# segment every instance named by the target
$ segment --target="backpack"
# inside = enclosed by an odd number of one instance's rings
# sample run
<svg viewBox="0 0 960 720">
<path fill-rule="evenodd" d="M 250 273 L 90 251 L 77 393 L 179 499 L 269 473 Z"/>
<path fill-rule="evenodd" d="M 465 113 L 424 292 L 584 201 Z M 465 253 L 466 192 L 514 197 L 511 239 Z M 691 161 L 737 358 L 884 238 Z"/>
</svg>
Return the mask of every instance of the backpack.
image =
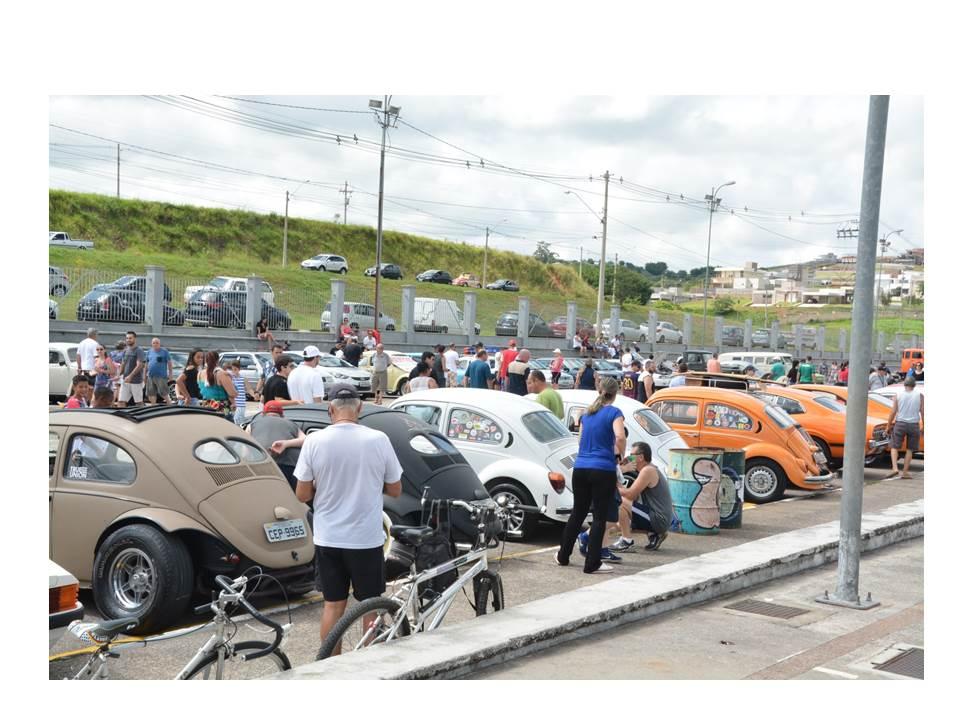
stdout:
<svg viewBox="0 0 960 720">
<path fill-rule="evenodd" d="M 429 505 L 429 510 L 425 505 L 420 524 L 430 526 L 436 531 L 433 536 L 423 541 L 416 551 L 416 568 L 418 572 L 438 566 L 453 559 L 456 555 L 456 548 L 452 538 L 449 503 L 439 500 L 432 500 Z M 455 568 L 434 578 L 420 586 L 420 599 L 422 603 L 430 600 L 433 594 L 439 595 L 457 580 L 459 570 Z"/>
</svg>

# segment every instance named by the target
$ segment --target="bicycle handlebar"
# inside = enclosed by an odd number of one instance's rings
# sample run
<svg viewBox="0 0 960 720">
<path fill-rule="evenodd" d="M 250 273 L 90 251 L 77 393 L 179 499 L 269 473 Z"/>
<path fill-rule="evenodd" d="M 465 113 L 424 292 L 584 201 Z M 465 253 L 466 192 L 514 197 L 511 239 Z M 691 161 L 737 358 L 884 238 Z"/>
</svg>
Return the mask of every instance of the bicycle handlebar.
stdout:
<svg viewBox="0 0 960 720">
<path fill-rule="evenodd" d="M 245 655 L 243 660 L 252 660 L 270 655 L 279 645 L 283 638 L 284 632 L 283 627 L 258 611 L 255 607 L 250 604 L 242 594 L 242 590 L 248 580 L 244 575 L 234 581 L 224 575 L 217 575 L 214 581 L 224 589 L 220 596 L 226 593 L 232 596 L 232 600 L 238 603 L 255 619 L 274 631 L 275 637 L 269 646 L 262 650 Z M 212 602 L 195 609 L 198 612 L 204 612 L 212 606 Z"/>
</svg>

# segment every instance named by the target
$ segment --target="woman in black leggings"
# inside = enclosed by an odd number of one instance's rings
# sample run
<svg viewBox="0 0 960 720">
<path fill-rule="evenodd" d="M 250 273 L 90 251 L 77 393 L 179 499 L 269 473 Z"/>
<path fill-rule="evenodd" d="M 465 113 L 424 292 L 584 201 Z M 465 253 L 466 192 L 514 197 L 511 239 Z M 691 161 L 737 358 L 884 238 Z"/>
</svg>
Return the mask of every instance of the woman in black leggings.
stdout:
<svg viewBox="0 0 960 720">
<path fill-rule="evenodd" d="M 609 505 L 614 499 L 617 480 L 617 465 L 625 450 L 626 442 L 623 413 L 613 405 L 618 391 L 618 382 L 609 376 L 597 379 L 599 396 L 582 414 L 580 420 L 581 425 L 579 451 L 573 470 L 574 507 L 565 527 L 560 548 L 555 557 L 557 564 L 567 566 L 578 535 L 588 513 L 592 512 L 594 521 L 591 526 L 584 569 L 585 573 L 612 572 L 612 567 L 601 560 L 601 555 Z"/>
</svg>

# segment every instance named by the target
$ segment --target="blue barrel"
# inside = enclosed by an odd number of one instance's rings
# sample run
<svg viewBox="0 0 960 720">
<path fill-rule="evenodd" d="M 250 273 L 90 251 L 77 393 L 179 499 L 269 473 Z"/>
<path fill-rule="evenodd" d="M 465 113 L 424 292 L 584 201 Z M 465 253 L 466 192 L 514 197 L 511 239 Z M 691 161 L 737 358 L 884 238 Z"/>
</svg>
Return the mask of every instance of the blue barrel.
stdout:
<svg viewBox="0 0 960 720">
<path fill-rule="evenodd" d="M 722 475 L 723 450 L 715 448 L 670 449 L 670 462 L 668 470 L 668 480 L 676 514 L 679 520 L 679 532 L 687 534 L 718 534 L 720 525 L 719 496 Z"/>
<path fill-rule="evenodd" d="M 744 495 L 745 450 L 724 449 L 722 464 L 723 479 L 721 481 L 721 486 L 719 503 L 720 515 L 720 528 L 725 529 L 734 529 L 742 527 Z"/>
</svg>

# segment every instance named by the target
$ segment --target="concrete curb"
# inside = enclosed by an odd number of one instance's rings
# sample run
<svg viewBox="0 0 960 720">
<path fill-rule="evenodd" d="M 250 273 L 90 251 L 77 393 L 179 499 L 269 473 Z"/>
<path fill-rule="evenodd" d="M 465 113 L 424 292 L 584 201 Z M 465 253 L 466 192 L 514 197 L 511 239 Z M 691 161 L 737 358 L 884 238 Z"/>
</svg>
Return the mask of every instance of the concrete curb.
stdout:
<svg viewBox="0 0 960 720">
<path fill-rule="evenodd" d="M 303 666 L 277 675 L 272 679 L 448 679 L 461 677 L 491 666 L 537 652 L 560 643 L 605 631 L 617 626 L 730 594 L 762 583 L 833 562 L 838 556 L 839 522 L 835 521 L 762 539 L 683 560 L 564 593 L 394 643 Z M 863 552 L 924 535 L 923 499 L 863 516 L 861 532 Z M 556 568 L 559 574 L 579 571 L 572 568 Z"/>
</svg>

